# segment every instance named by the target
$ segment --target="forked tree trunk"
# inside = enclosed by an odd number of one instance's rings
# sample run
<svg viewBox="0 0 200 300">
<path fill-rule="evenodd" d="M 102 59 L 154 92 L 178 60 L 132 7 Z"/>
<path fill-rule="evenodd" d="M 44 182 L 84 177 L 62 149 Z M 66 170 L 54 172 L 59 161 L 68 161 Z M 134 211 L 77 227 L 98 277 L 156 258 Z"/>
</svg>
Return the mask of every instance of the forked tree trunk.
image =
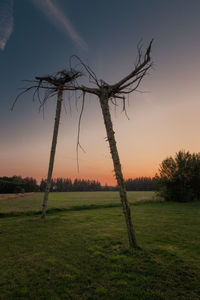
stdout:
<svg viewBox="0 0 200 300">
<path fill-rule="evenodd" d="M 48 196 L 50 190 L 52 175 L 54 163 L 54 161 L 56 149 L 57 140 L 59 127 L 61 111 L 62 106 L 63 94 L 63 89 L 62 87 L 58 90 L 57 99 L 56 113 L 55 117 L 54 128 L 50 156 L 48 172 L 47 181 L 46 187 L 43 200 L 42 213 L 42 214 L 41 218 L 44 219 L 46 218 L 46 210 L 47 206 Z"/>
<path fill-rule="evenodd" d="M 112 157 L 114 168 L 116 178 L 118 186 L 122 205 L 126 223 L 129 242 L 130 247 L 133 248 L 138 248 L 137 244 L 132 221 L 130 208 L 125 187 L 125 184 L 122 172 L 119 156 L 116 144 L 115 135 L 111 118 L 110 109 L 109 111 L 108 97 L 106 93 L 102 92 L 100 96 L 99 97 L 104 120 L 104 123 L 106 128 L 107 136 L 110 148 L 110 152 Z"/>
</svg>

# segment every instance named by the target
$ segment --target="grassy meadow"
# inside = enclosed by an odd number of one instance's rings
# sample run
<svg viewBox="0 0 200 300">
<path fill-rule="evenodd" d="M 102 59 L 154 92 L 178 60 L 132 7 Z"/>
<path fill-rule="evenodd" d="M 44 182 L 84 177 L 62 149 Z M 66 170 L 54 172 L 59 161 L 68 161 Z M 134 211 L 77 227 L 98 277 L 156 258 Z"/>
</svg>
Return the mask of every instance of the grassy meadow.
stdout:
<svg viewBox="0 0 200 300">
<path fill-rule="evenodd" d="M 48 212 L 46 222 L 40 219 L 39 212 L 41 208 L 42 194 L 36 193 L 15 198 L 0 196 L 0 240 L 1 245 L 0 252 L 1 257 L 0 264 L 1 271 L 0 282 L 0 299 L 99 299 L 119 299 L 123 300 L 142 299 L 200 299 L 200 203 L 173 203 L 157 201 L 153 192 L 128 192 L 137 239 L 141 249 L 133 252 L 129 250 L 125 225 L 119 197 L 117 192 L 73 192 L 71 193 L 51 193 L 48 205 Z"/>
<path fill-rule="evenodd" d="M 62 210 L 85 209 L 96 208 L 104 206 L 106 207 L 115 206 L 120 206 L 120 200 L 118 192 L 114 191 L 115 192 L 57 192 L 49 194 L 48 207 L 48 212 L 55 212 L 55 210 Z M 43 197 L 43 193 L 29 193 L 27 194 L 20 194 L 19 197 L 15 194 L 0 194 L 0 213 L 3 217 L 5 214 L 12 215 L 22 214 L 33 213 L 40 213 L 42 204 Z M 145 201 L 156 201 L 154 192 L 129 192 L 129 199 L 130 203 Z M 17 196 L 17 200 L 13 201 Z"/>
</svg>

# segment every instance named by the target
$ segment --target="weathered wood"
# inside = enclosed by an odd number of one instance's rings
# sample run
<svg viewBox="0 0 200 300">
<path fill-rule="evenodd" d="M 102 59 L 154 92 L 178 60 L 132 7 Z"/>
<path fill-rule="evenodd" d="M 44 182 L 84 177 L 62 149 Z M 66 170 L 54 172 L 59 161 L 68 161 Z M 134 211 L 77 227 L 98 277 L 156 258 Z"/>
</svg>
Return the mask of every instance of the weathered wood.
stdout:
<svg viewBox="0 0 200 300">
<path fill-rule="evenodd" d="M 35 85 L 24 89 L 16 98 L 13 104 L 13 107 L 20 96 L 34 88 L 35 90 L 34 95 L 37 95 L 42 107 L 44 105 L 46 100 L 57 92 L 57 105 L 53 136 L 50 157 L 48 173 L 46 190 L 44 195 L 42 213 L 42 218 L 45 219 L 48 196 L 50 188 L 55 155 L 58 132 L 62 102 L 62 96 L 64 91 L 80 91 L 83 95 L 83 102 L 86 93 L 98 96 L 101 107 L 109 145 L 114 167 L 115 174 L 117 182 L 126 223 L 130 247 L 133 248 L 138 248 L 134 231 L 129 203 L 127 197 L 123 175 L 117 148 L 109 106 L 109 101 L 114 104 L 113 100 L 120 99 L 123 101 L 123 109 L 126 113 L 125 104 L 125 95 L 129 94 L 136 90 L 152 65 L 150 54 L 151 54 L 151 48 L 153 40 L 152 40 L 143 56 L 143 54 L 140 47 L 138 45 L 138 57 L 134 68 L 130 73 L 115 84 L 111 85 L 102 80 L 99 80 L 94 72 L 78 57 L 74 54 L 73 58 L 77 59 L 79 63 L 87 73 L 89 78 L 89 82 L 95 84 L 94 88 L 80 84 L 77 80 L 83 73 L 75 70 L 70 67 L 70 71 L 64 70 L 61 71 L 52 76 L 38 77 L 34 78 L 37 79 L 31 82 Z M 40 99 L 39 91 L 44 88 L 48 92 L 41 103 Z"/>
<path fill-rule="evenodd" d="M 50 189 L 54 162 L 55 155 L 57 142 L 58 133 L 60 120 L 61 111 L 62 107 L 63 95 L 63 87 L 61 87 L 58 91 L 57 98 L 57 102 L 56 113 L 55 118 L 53 135 L 50 156 L 48 172 L 47 181 L 46 187 L 43 200 L 42 213 L 42 214 L 41 218 L 44 219 L 46 218 L 46 212 L 48 197 Z"/>
<path fill-rule="evenodd" d="M 117 147 L 115 137 L 115 133 L 113 129 L 113 126 L 110 113 L 108 100 L 109 101 L 108 95 L 105 88 L 102 88 L 102 90 L 101 94 L 99 98 L 103 116 L 105 126 L 107 134 L 107 136 L 110 148 L 110 152 L 112 157 L 114 168 L 116 178 L 118 186 L 122 205 L 126 223 L 128 236 L 129 240 L 129 244 L 131 248 L 138 248 L 137 244 L 132 221 L 130 208 L 125 187 L 125 183 L 124 180 L 120 161 Z"/>
</svg>

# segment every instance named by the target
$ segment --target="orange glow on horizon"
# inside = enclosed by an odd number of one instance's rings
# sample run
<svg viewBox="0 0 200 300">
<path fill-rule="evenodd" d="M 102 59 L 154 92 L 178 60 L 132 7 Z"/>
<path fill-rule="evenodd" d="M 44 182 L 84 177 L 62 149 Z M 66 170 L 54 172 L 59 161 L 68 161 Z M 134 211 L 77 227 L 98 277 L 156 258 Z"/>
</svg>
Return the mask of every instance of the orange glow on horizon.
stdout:
<svg viewBox="0 0 200 300">
<path fill-rule="evenodd" d="M 69 178 L 73 180 L 77 178 L 80 179 L 100 181 L 101 185 L 106 185 L 114 186 L 117 184 L 115 178 L 114 171 L 110 169 L 104 170 L 106 172 L 98 171 L 98 164 L 96 167 L 96 171 L 94 172 L 83 170 L 81 169 L 79 173 L 75 170 L 70 172 L 66 172 L 65 170 L 61 169 L 56 165 L 54 170 L 52 178 Z M 36 179 L 39 185 L 42 178 L 46 180 L 47 174 L 47 168 L 39 168 L 32 167 L 26 168 L 25 164 L 17 165 L 19 164 L 12 164 L 12 168 L 8 169 L 4 168 L 1 169 L 1 176 L 6 176 L 11 177 L 15 175 L 25 177 L 32 177 Z M 151 177 L 155 176 L 154 169 L 146 171 L 143 169 L 133 172 L 130 170 L 123 170 L 124 179 L 140 177 Z"/>
</svg>

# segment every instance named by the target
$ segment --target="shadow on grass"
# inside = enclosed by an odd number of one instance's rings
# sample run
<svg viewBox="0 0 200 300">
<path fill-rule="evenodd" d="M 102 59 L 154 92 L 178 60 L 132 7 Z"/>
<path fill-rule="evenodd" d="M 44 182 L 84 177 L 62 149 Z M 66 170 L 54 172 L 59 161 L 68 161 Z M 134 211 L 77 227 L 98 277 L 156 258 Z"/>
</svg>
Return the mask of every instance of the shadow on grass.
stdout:
<svg viewBox="0 0 200 300">
<path fill-rule="evenodd" d="M 65 208 L 53 208 L 47 209 L 47 214 L 50 215 L 55 214 L 61 212 L 88 210 L 99 209 L 110 208 L 121 207 L 121 203 L 110 203 L 108 204 L 98 204 L 84 205 L 80 205 L 72 206 Z M 14 212 L 0 213 L 0 218 L 11 217 L 25 216 L 29 216 L 40 215 L 41 213 L 41 211 L 17 211 L 19 212 Z M 164 201 L 146 200 L 142 200 L 144 201 L 138 201 L 134 203 L 130 203 L 131 206 L 133 206 L 145 204 L 150 203 L 148 204 L 156 203 L 160 203 Z"/>
</svg>

